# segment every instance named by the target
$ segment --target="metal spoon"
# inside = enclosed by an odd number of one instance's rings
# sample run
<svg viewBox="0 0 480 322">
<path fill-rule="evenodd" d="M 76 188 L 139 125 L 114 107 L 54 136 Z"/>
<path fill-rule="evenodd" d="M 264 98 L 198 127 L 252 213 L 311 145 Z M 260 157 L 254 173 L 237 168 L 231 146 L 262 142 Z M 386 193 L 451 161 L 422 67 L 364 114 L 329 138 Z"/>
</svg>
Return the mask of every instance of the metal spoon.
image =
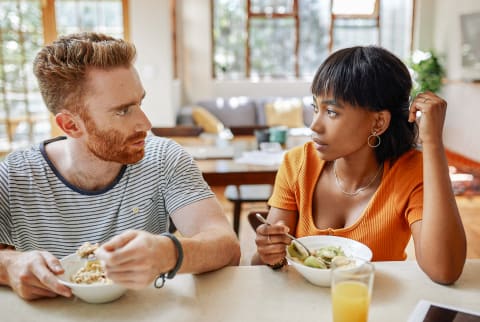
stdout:
<svg viewBox="0 0 480 322">
<path fill-rule="evenodd" d="M 291 239 L 296 243 L 300 245 L 304 248 L 308 255 L 309 256 L 313 255 L 312 254 L 308 248 L 301 242 L 295 237 L 287 232 L 287 233 L 284 234 Z M 271 225 L 261 214 L 257 213 L 256 214 L 257 219 L 261 221 L 263 223 L 269 226 L 271 226 Z"/>
</svg>

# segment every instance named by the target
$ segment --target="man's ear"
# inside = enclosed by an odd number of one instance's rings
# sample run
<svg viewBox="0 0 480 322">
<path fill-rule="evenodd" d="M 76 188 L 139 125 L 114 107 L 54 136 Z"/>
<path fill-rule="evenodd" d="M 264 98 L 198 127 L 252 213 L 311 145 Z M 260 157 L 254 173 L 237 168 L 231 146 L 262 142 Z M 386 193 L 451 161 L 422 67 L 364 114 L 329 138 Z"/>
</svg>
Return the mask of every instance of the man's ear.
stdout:
<svg viewBox="0 0 480 322">
<path fill-rule="evenodd" d="M 55 115 L 55 119 L 56 123 L 61 130 L 68 136 L 73 138 L 77 138 L 81 136 L 83 132 L 80 122 L 80 118 L 78 116 L 74 115 L 70 112 L 65 110 L 63 110 Z"/>
<path fill-rule="evenodd" d="M 387 110 L 384 110 L 377 112 L 374 120 L 373 131 L 375 131 L 377 135 L 381 135 L 382 134 L 388 129 L 391 119 L 391 113 Z"/>
</svg>

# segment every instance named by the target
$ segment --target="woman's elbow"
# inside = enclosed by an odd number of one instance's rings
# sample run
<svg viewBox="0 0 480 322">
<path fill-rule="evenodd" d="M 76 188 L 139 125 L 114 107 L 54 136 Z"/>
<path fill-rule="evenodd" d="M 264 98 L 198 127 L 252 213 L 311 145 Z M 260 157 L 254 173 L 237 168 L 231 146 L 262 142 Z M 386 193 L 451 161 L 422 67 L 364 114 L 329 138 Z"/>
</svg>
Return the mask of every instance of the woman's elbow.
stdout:
<svg viewBox="0 0 480 322">
<path fill-rule="evenodd" d="M 438 266 L 434 269 L 428 270 L 424 269 L 425 273 L 429 276 L 431 280 L 439 284 L 446 285 L 451 285 L 455 283 L 460 277 L 463 271 L 464 262 L 460 264 L 455 264 L 449 265 L 442 267 Z"/>
</svg>

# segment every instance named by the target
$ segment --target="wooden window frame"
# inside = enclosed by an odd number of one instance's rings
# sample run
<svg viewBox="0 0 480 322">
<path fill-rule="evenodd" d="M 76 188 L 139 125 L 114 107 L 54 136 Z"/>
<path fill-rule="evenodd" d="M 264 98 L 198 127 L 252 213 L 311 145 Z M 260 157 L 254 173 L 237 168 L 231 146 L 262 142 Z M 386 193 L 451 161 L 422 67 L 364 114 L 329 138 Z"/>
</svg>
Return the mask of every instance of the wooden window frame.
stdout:
<svg viewBox="0 0 480 322">
<path fill-rule="evenodd" d="M 298 7 L 298 0 L 293 0 L 292 7 L 292 11 L 289 13 L 260 13 L 252 12 L 251 8 L 251 4 L 252 0 L 247 0 L 247 10 L 246 33 L 246 53 L 245 57 L 246 61 L 246 77 L 249 78 L 251 73 L 251 68 L 250 55 L 251 49 L 249 44 L 250 40 L 250 24 L 253 19 L 261 19 L 270 20 L 290 18 L 294 20 L 295 24 L 295 33 L 294 56 L 294 73 L 297 78 L 300 76 L 299 61 L 299 53 L 300 31 L 300 27 Z"/>
<path fill-rule="evenodd" d="M 328 49 L 330 54 L 333 51 L 334 37 L 335 21 L 338 19 L 348 20 L 349 19 L 360 19 L 373 20 L 375 21 L 375 25 L 377 32 L 378 38 L 377 40 L 379 45 L 381 40 L 380 17 L 380 4 L 381 0 L 375 0 L 374 10 L 372 14 L 337 14 L 333 13 L 333 4 L 335 0 L 330 0 L 330 21 L 329 36 L 329 40 Z"/>
<path fill-rule="evenodd" d="M 177 13 L 178 11 L 177 0 L 170 0 L 170 6 L 171 28 L 171 36 L 172 36 L 171 40 L 172 44 L 173 76 L 174 79 L 178 79 L 178 65 L 177 67 L 178 61 L 177 40 Z"/>
<path fill-rule="evenodd" d="M 292 13 L 259 13 L 251 12 L 251 0 L 246 0 L 246 17 L 245 64 L 245 76 L 247 80 L 251 77 L 250 48 L 250 23 L 251 19 L 264 19 L 291 18 L 295 19 L 295 32 L 294 57 L 295 61 L 294 65 L 296 79 L 300 78 L 299 58 L 300 38 L 300 21 L 298 4 L 298 0 L 293 0 L 292 9 Z M 381 39 L 380 18 L 380 12 L 381 0 L 376 0 L 373 14 L 333 14 L 333 0 L 330 0 L 330 22 L 329 35 L 328 52 L 332 54 L 334 41 L 334 23 L 336 19 L 370 19 L 375 20 L 375 26 L 377 30 L 379 44 Z M 210 0 L 210 11 L 211 17 L 210 21 L 211 41 L 211 62 L 212 74 L 213 80 L 217 78 L 214 59 L 215 51 L 214 24 L 214 14 L 215 0 Z M 415 20 L 416 0 L 411 0 L 412 4 L 410 42 L 410 50 L 413 50 L 415 27 Z"/>
<path fill-rule="evenodd" d="M 55 10 L 55 0 L 41 0 L 42 18 L 44 34 L 44 40 L 45 44 L 52 43 L 57 37 L 56 21 Z M 124 40 L 130 41 L 130 33 L 129 4 L 129 0 L 122 0 L 122 8 L 124 35 Z"/>
</svg>

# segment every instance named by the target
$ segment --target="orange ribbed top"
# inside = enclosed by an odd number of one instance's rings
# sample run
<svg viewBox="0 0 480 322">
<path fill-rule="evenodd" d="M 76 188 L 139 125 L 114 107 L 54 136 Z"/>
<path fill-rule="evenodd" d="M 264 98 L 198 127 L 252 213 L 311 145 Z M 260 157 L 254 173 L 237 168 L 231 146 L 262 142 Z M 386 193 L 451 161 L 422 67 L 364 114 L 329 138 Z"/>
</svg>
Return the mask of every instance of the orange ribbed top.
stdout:
<svg viewBox="0 0 480 322">
<path fill-rule="evenodd" d="M 312 216 L 312 200 L 316 184 L 322 173 L 325 162 L 319 158 L 318 154 L 311 141 L 302 146 L 292 149 L 286 154 L 283 162 L 277 174 L 273 193 L 269 201 L 270 206 L 287 210 L 297 211 L 299 215 L 296 231 L 296 237 L 312 235 L 332 235 L 344 237 L 359 241 L 369 246 L 373 253 L 373 261 L 402 260 L 406 258 L 405 248 L 411 236 L 410 225 L 414 222 L 422 219 L 423 201 L 423 186 L 422 153 L 415 150 L 406 153 L 393 163 L 388 161 L 385 162 L 381 184 L 369 202 L 363 213 L 352 226 L 338 229 L 319 229 L 315 226 Z"/>
</svg>

